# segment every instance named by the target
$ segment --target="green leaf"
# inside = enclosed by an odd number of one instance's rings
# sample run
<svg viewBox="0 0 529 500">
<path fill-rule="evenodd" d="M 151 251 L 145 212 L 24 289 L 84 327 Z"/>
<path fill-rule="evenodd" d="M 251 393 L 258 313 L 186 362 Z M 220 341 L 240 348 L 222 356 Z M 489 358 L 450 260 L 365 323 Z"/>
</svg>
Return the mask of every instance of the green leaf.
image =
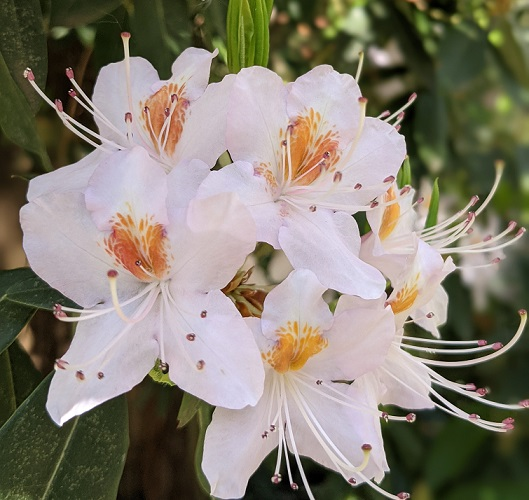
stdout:
<svg viewBox="0 0 529 500">
<path fill-rule="evenodd" d="M 160 367 L 160 359 L 157 359 L 153 368 L 150 370 L 149 375 L 154 381 L 163 385 L 175 386 L 174 382 L 169 377 L 168 373 L 164 373 Z"/>
<path fill-rule="evenodd" d="M 110 13 L 122 3 L 122 0 L 52 0 L 51 4 L 50 21 L 50 26 L 55 27 L 53 26 L 75 27 L 94 22 Z"/>
<path fill-rule="evenodd" d="M 22 268 L 13 271 L 20 271 L 20 279 L 8 288 L 4 293 L 5 298 L 10 301 L 21 305 L 39 308 L 52 311 L 55 304 L 59 304 L 71 307 L 80 308 L 76 303 L 67 298 L 59 292 L 52 288 L 29 268 Z"/>
<path fill-rule="evenodd" d="M 23 148 L 38 155 L 42 161 L 43 167 L 47 170 L 51 170 L 51 164 L 44 147 L 38 135 L 33 117 L 33 113 L 28 102 L 12 78 L 5 60 L 0 52 L 0 80 L 1 84 L 0 99 L 0 108 L 2 111 L 0 114 L 0 127 L 6 136 L 12 141 Z"/>
<path fill-rule="evenodd" d="M 12 375 L 11 364 L 8 351 L 6 350 L 0 354 L 0 401 L 2 402 L 0 405 L 0 426 L 2 426 L 9 418 L 16 409 L 16 401 L 13 377 Z"/>
<path fill-rule="evenodd" d="M 124 466 L 128 444 L 128 422 L 126 398 L 122 395 L 69 422 L 59 428 L 52 422 L 45 409 L 45 403 L 51 378 L 50 374 L 18 409 L 0 430 L 0 496 L 3 500 L 36 499 L 44 500 L 86 498 L 101 500 L 112 500 L 116 498 L 118 486 Z"/>
<path fill-rule="evenodd" d="M 195 454 L 195 469 L 198 481 L 204 491 L 209 494 L 211 490 L 208 480 L 202 470 L 201 465 L 203 457 L 203 452 L 206 430 L 211 421 L 214 408 L 210 405 L 205 404 L 199 408 L 198 414 L 199 428 L 199 432 Z"/>
<path fill-rule="evenodd" d="M 437 224 L 438 217 L 439 201 L 439 193 L 438 178 L 436 178 L 433 183 L 432 190 L 428 212 L 427 217 L 425 223 L 425 229 L 432 227 Z"/>
<path fill-rule="evenodd" d="M 24 94 L 33 115 L 40 107 L 42 100 L 23 77 L 25 67 L 31 67 L 39 84 L 44 87 L 46 81 L 47 67 L 47 43 L 44 31 L 42 14 L 39 0 L 0 0 L 0 51 L 12 78 Z M 6 85 L 2 74 L 2 86 Z M 6 112 L 3 107 L 2 113 Z"/>
<path fill-rule="evenodd" d="M 410 161 L 407 155 L 403 164 L 397 175 L 397 185 L 401 188 L 407 185 L 411 185 L 412 178 L 411 173 L 411 168 Z"/>
<path fill-rule="evenodd" d="M 202 406 L 207 404 L 204 401 L 197 397 L 188 393 L 184 392 L 181 404 L 179 410 L 177 418 L 177 427 L 181 428 L 187 425 L 193 418 L 197 413 Z"/>
<path fill-rule="evenodd" d="M 0 353 L 4 352 L 12 343 L 16 338 L 22 329 L 29 321 L 37 309 L 16 304 L 2 298 L 0 301 Z"/>
</svg>

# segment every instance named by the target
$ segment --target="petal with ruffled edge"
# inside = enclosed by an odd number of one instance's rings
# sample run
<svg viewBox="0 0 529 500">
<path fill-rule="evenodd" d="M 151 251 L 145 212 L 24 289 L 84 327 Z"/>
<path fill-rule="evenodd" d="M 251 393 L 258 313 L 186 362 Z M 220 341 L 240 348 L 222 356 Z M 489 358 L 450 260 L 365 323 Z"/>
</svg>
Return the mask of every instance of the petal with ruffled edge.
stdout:
<svg viewBox="0 0 529 500">
<path fill-rule="evenodd" d="M 333 212 L 326 210 L 319 210 L 312 212 L 292 209 L 289 217 L 285 221 L 286 225 L 280 228 L 279 239 L 281 246 L 294 268 L 304 268 L 312 270 L 323 285 L 343 293 L 354 295 L 369 299 L 379 297 L 385 289 L 385 280 L 380 272 L 359 259 L 360 238 L 357 224 L 351 216 L 342 212 Z"/>
<path fill-rule="evenodd" d="M 72 191 L 83 191 L 86 187 L 91 176 L 99 164 L 108 154 L 99 150 L 95 150 L 77 162 L 42 175 L 37 176 L 30 181 L 27 196 L 28 201 L 32 201 L 36 198 L 47 194 Z"/>
<path fill-rule="evenodd" d="M 288 116 L 286 110 L 286 87 L 280 77 L 275 73 L 265 68 L 256 67 L 242 69 L 237 76 L 234 85 L 228 113 L 227 140 L 228 149 L 233 159 L 251 162 L 264 163 L 274 175 L 277 174 L 277 166 L 281 159 L 281 144 L 288 122 Z"/>
<path fill-rule="evenodd" d="M 250 330 L 229 298 L 217 289 L 206 294 L 173 289 L 169 293 L 165 292 L 163 313 L 165 320 L 164 344 L 166 361 L 169 365 L 169 376 L 179 387 L 211 404 L 233 409 L 256 404 L 263 392 L 264 370 L 260 353 Z"/>
<path fill-rule="evenodd" d="M 326 124 L 326 128 L 336 130 L 339 134 L 339 148 L 343 149 L 348 143 L 354 139 L 360 124 L 360 107 L 358 102 L 361 92 L 356 82 L 352 76 L 338 73 L 330 65 L 320 65 L 311 70 L 288 85 L 287 109 L 290 120 L 294 123 L 300 117 L 305 115 L 310 108 L 321 116 L 320 125 Z"/>
<path fill-rule="evenodd" d="M 250 477 L 269 453 L 278 446 L 279 434 L 270 432 L 263 439 L 263 432 L 269 429 L 268 408 L 270 393 L 270 377 L 266 377 L 265 392 L 259 402 L 254 406 L 235 411 L 218 407 L 213 414 L 212 420 L 206 431 L 202 464 L 202 469 L 210 484 L 212 496 L 225 499 L 238 498 L 243 497 Z"/>
<path fill-rule="evenodd" d="M 151 158 L 145 149 L 137 146 L 129 150 L 118 151 L 104 159 L 96 169 L 90 179 L 85 194 L 86 207 L 91 212 L 94 222 L 101 231 L 107 231 L 113 228 L 115 218 L 117 214 L 129 215 L 135 218 L 137 223 L 141 218 L 154 219 L 158 224 L 166 225 L 168 221 L 166 206 L 167 192 L 167 177 L 161 165 Z"/>
<path fill-rule="evenodd" d="M 348 307 L 344 304 L 340 304 L 339 312 L 335 313 L 333 325 L 326 333 L 328 340 L 328 346 L 317 356 L 312 357 L 307 363 L 304 370 L 317 378 L 323 378 L 327 380 L 352 380 L 378 367 L 384 362 L 386 355 L 395 335 L 395 320 L 390 308 L 384 306 L 381 301 L 377 301 L 378 307 L 368 301 L 358 299 Z M 347 298 L 343 295 L 338 302 L 347 302 Z"/>
<path fill-rule="evenodd" d="M 317 279 L 313 272 L 304 269 L 292 271 L 285 280 L 270 291 L 265 300 L 265 305 L 261 320 L 262 334 L 269 339 L 276 341 L 279 329 L 289 324 L 296 324 L 300 332 L 306 324 L 315 331 L 319 329 L 320 335 L 331 326 L 333 319 L 330 311 L 322 296 L 326 289 Z"/>
<path fill-rule="evenodd" d="M 159 351 L 156 335 L 159 323 L 153 320 L 159 312 L 155 305 L 149 316 L 136 324 L 126 324 L 114 312 L 79 324 L 69 349 L 63 357 L 62 362 L 67 362 L 66 369 L 57 369 L 50 386 L 47 403 L 48 412 L 54 421 L 60 425 L 75 416 L 79 415 L 116 396 L 128 391 L 142 380 L 154 365 Z M 130 307 L 124 309 L 130 311 Z"/>
<path fill-rule="evenodd" d="M 236 193 L 250 212 L 255 222 L 257 228 L 256 241 L 267 242 L 277 249 L 279 248 L 278 235 L 279 229 L 283 223 L 283 217 L 289 210 L 282 201 L 275 202 L 269 185 L 265 177 L 256 174 L 252 165 L 246 162 L 237 161 L 233 164 L 228 165 L 219 171 L 214 171 L 210 174 L 199 188 L 198 195 L 201 198 L 224 192 Z"/>
<path fill-rule="evenodd" d="M 233 193 L 222 193 L 211 197 L 191 201 L 186 213 L 186 225 L 178 224 L 179 218 L 178 213 L 174 225 L 171 213 L 171 224 L 167 227 L 174 259 L 171 287 L 182 288 L 204 292 L 222 288 L 231 280 L 246 258 L 255 249 L 255 225 L 249 212 Z"/>
<path fill-rule="evenodd" d="M 39 197 L 21 209 L 21 223 L 24 234 L 23 246 L 30 264 L 34 271 L 54 288 L 84 307 L 90 307 L 98 303 L 107 301 L 110 296 L 107 274 L 108 270 L 115 267 L 114 259 L 99 245 L 101 234 L 97 229 L 89 213 L 86 209 L 83 194 L 78 192 L 51 194 Z M 126 298 L 135 294 L 141 285 L 136 278 L 124 273 L 120 277 L 119 287 L 120 295 Z"/>
</svg>

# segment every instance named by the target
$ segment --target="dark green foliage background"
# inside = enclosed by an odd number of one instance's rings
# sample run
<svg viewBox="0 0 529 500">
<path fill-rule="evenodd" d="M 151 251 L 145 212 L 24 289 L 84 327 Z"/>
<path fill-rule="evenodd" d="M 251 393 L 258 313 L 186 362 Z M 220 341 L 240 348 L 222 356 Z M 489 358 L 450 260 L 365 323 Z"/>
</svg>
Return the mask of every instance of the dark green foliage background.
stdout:
<svg viewBox="0 0 529 500">
<path fill-rule="evenodd" d="M 452 208 L 462 207 L 473 193 L 485 198 L 494 177 L 493 160 L 502 159 L 507 163 L 503 182 L 490 208 L 506 222 L 512 219 L 529 224 L 529 1 L 501 0 L 276 0 L 272 17 L 269 66 L 289 81 L 318 64 L 331 64 L 339 71 L 355 74 L 360 49 L 367 53 L 360 85 L 369 102 L 369 115 L 400 107 L 414 91 L 420 96 L 403 121 L 415 185 L 438 176 L 441 196 L 456 200 Z M 67 100 L 68 83 L 63 68 L 71 65 L 89 95 L 101 66 L 122 59 L 120 32 L 131 31 L 131 53 L 148 58 L 164 78 L 169 76 L 171 63 L 184 48 L 192 45 L 221 52 L 213 65 L 212 80 L 219 80 L 226 72 L 226 24 L 227 0 L 40 0 L 0 0 L 0 148 L 28 157 L 33 166 L 29 173 L 4 164 L 15 176 L 27 178 L 78 160 L 88 152 L 87 146 L 65 130 L 52 110 L 42 105 L 20 74 L 29 65 L 50 98 L 62 98 L 67 111 L 85 124 L 94 125 L 89 116 Z M 498 436 L 438 412 L 421 412 L 416 423 L 383 425 L 391 473 L 382 485 L 391 492 L 410 491 L 415 500 L 522 500 L 529 497 L 529 413 L 516 413 L 516 431 Z M 102 451 L 113 453 L 114 467 L 107 467 L 106 492 L 101 498 L 142 499 L 205 497 L 193 474 L 193 454 L 210 411 L 198 405 L 200 418 L 181 430 L 176 430 L 178 409 L 182 396 L 177 389 L 147 381 L 130 394 L 131 450 L 119 490 L 116 494 L 127 441 L 127 416 L 120 398 L 78 419 L 81 435 L 70 443 L 75 460 L 84 460 L 80 482 L 88 485 L 101 475 Z M 51 464 L 30 446 L 40 447 L 38 439 L 27 440 L 26 433 L 54 432 L 42 407 L 38 415 L 23 409 L 44 401 L 43 386 L 26 399 L 42 378 L 13 339 L 38 308 L 48 308 L 60 298 L 28 271 L 0 273 L 0 422 L 0 467 L 0 498 L 10 498 L 13 477 L 22 485 L 34 480 L 27 470 L 45 477 Z M 442 333 L 446 338 L 508 341 L 517 327 L 517 308 L 529 308 L 529 241 L 527 237 L 507 251 L 508 259 L 501 264 L 498 283 L 485 311 L 473 311 L 471 296 L 456 273 L 445 281 L 450 298 L 449 320 Z M 514 402 L 529 396 L 529 341 L 527 334 L 514 350 L 489 364 L 445 374 L 491 388 L 495 400 Z M 341 478 L 307 461 L 306 467 L 317 498 L 379 498 L 370 488 L 351 489 Z M 268 459 L 250 481 L 247 499 L 304 498 L 304 492 L 292 493 L 285 484 L 275 488 L 270 482 L 274 460 Z M 149 469 L 137 457 L 148 444 L 154 427 L 167 435 L 173 449 L 151 455 Z M 454 402 L 485 417 L 502 420 L 509 414 L 452 398 Z M 73 483 L 66 473 L 51 498 L 78 498 L 69 490 Z M 91 424 L 116 433 L 115 440 L 89 440 Z M 17 442 L 27 443 L 23 462 L 12 462 L 10 452 Z M 25 419 L 37 418 L 39 425 L 23 427 Z M 40 498 L 39 493 L 31 492 L 22 498 Z M 19 428 L 20 438 L 9 431 Z M 7 182 L 23 182 L 18 177 Z"/>
</svg>

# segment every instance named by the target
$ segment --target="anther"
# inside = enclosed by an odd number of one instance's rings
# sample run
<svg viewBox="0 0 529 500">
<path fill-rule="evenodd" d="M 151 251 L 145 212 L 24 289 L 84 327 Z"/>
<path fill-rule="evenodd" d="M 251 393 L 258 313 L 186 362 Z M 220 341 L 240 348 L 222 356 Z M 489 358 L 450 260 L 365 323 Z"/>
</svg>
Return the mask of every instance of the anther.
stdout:
<svg viewBox="0 0 529 500">
<path fill-rule="evenodd" d="M 75 375 L 78 380 L 83 381 L 85 380 L 85 376 L 83 372 L 84 371 L 78 370 Z"/>
<path fill-rule="evenodd" d="M 146 114 L 149 114 L 149 110 L 150 111 L 148 106 L 146 106 L 143 108 L 143 112 Z"/>
<path fill-rule="evenodd" d="M 277 427 L 273 424 L 271 424 L 269 428 L 270 432 L 275 432 L 276 428 Z"/>
<path fill-rule="evenodd" d="M 371 208 L 376 208 L 379 204 L 379 202 L 375 200 L 371 202 L 370 207 Z"/>
<path fill-rule="evenodd" d="M 362 184 L 361 183 L 357 183 L 357 185 L 356 183 L 353 189 L 355 190 L 358 190 L 362 188 Z"/>
<path fill-rule="evenodd" d="M 101 372 L 98 372 L 97 376 L 99 380 L 103 379 L 104 377 L 104 373 L 100 371 Z"/>
<path fill-rule="evenodd" d="M 55 104 L 57 111 L 61 113 L 65 111 L 64 110 L 62 102 L 60 99 L 55 99 Z"/>
<path fill-rule="evenodd" d="M 467 229 L 466 233 L 470 235 L 471 234 L 474 232 L 474 228 L 470 228 L 468 229 Z"/>
<path fill-rule="evenodd" d="M 178 100 L 178 95 L 174 93 L 172 94 L 171 95 L 171 103 L 172 103 Z"/>
<path fill-rule="evenodd" d="M 386 412 L 382 412 L 380 416 L 380 418 L 382 418 L 385 422 L 389 422 L 389 414 Z"/>
<path fill-rule="evenodd" d="M 410 192 L 411 188 L 408 184 L 407 186 L 405 186 L 400 190 L 399 194 L 402 196 Z"/>
<path fill-rule="evenodd" d="M 66 370 L 69 363 L 66 361 L 62 359 L 56 359 L 55 362 L 55 368 L 57 369 Z"/>
<path fill-rule="evenodd" d="M 436 315 L 432 312 L 430 312 L 426 314 L 426 318 L 430 319 L 434 317 Z"/>
<path fill-rule="evenodd" d="M 368 100 L 366 97 L 361 96 L 361 97 L 358 98 L 358 102 L 361 104 L 367 104 Z"/>
<path fill-rule="evenodd" d="M 412 413 L 410 413 L 405 416 L 407 422 L 412 423 L 416 421 L 416 414 Z"/>
<path fill-rule="evenodd" d="M 283 140 L 281 144 L 282 144 L 282 146 L 286 147 L 287 145 L 287 141 L 285 140 Z"/>
<path fill-rule="evenodd" d="M 523 400 L 518 403 L 520 407 L 525 408 L 529 408 L 529 399 L 524 399 L 526 400 Z"/>
<path fill-rule="evenodd" d="M 121 38 L 124 39 L 130 39 L 131 35 L 129 32 L 122 32 L 121 34 Z"/>
<path fill-rule="evenodd" d="M 473 197 L 472 195 L 470 202 L 470 206 L 475 206 L 479 200 L 479 196 L 475 195 Z"/>
<path fill-rule="evenodd" d="M 297 491 L 299 488 L 298 484 L 293 482 L 293 483 L 290 484 L 290 486 L 293 491 Z"/>
<path fill-rule="evenodd" d="M 317 379 L 319 380 L 316 380 L 316 384 L 318 385 L 322 385 L 323 381 L 321 379 Z"/>
<path fill-rule="evenodd" d="M 271 482 L 275 484 L 279 484 L 281 482 L 282 478 L 281 474 L 274 474 L 271 478 Z"/>
<path fill-rule="evenodd" d="M 417 95 L 415 92 L 411 94 L 408 99 L 408 102 L 412 102 L 416 100 L 417 99 Z"/>
<path fill-rule="evenodd" d="M 343 172 L 338 171 L 334 173 L 333 182 L 336 183 L 341 181 L 343 176 L 342 173 Z"/>
<path fill-rule="evenodd" d="M 482 339 L 481 339 L 477 341 L 477 345 L 481 347 L 486 345 L 489 343 L 486 340 Z"/>
<path fill-rule="evenodd" d="M 472 420 L 479 420 L 481 418 L 478 414 L 474 413 L 468 415 L 468 418 Z"/>
<path fill-rule="evenodd" d="M 71 67 L 67 67 L 65 71 L 66 75 L 68 79 L 73 80 L 75 77 L 73 69 Z"/>
<path fill-rule="evenodd" d="M 519 229 L 515 236 L 519 236 L 523 235 L 526 231 L 526 229 L 522 227 L 522 228 Z"/>
<path fill-rule="evenodd" d="M 125 115 L 125 122 L 128 123 L 132 123 L 133 117 L 131 112 L 126 112 Z"/>
<path fill-rule="evenodd" d="M 397 498 L 399 498 L 401 500 L 407 500 L 411 498 L 411 495 L 409 493 L 405 492 L 401 492 L 397 494 Z"/>
<path fill-rule="evenodd" d="M 309 209 L 311 212 L 315 212 L 317 208 L 316 205 L 311 205 L 309 208 Z"/>
<path fill-rule="evenodd" d="M 331 154 L 329 151 L 325 151 L 323 154 L 323 158 L 328 159 L 330 158 Z"/>
<path fill-rule="evenodd" d="M 503 344 L 500 342 L 496 342 L 492 345 L 492 349 L 496 351 L 502 348 L 503 348 Z"/>
<path fill-rule="evenodd" d="M 394 127 L 397 132 L 400 131 L 401 127 L 401 125 L 399 124 Z"/>
<path fill-rule="evenodd" d="M 77 96 L 77 92 L 73 89 L 69 89 L 68 91 L 68 95 L 72 98 L 78 97 Z"/>
<path fill-rule="evenodd" d="M 424 202 L 424 197 L 419 197 L 416 202 L 418 204 L 420 204 Z"/>
<path fill-rule="evenodd" d="M 193 333 L 189 333 L 186 335 L 186 339 L 189 341 L 194 341 L 196 337 L 197 336 Z"/>
<path fill-rule="evenodd" d="M 107 273 L 107 277 L 113 279 L 111 278 L 116 278 L 118 276 L 118 272 L 115 270 L 109 270 Z"/>
<path fill-rule="evenodd" d="M 164 110 L 164 115 L 167 117 L 169 117 L 171 113 L 170 112 L 170 108 L 166 107 Z"/>
<path fill-rule="evenodd" d="M 395 181 L 395 176 L 391 175 L 387 177 L 382 181 L 385 183 L 391 183 Z"/>
<path fill-rule="evenodd" d="M 489 391 L 485 388 L 479 388 L 474 392 L 480 396 L 484 396 L 488 394 Z"/>
<path fill-rule="evenodd" d="M 361 448 L 364 451 L 370 451 L 372 450 L 372 446 L 371 445 L 366 443 L 367 444 L 363 444 Z"/>
<path fill-rule="evenodd" d="M 35 79 L 35 77 L 33 72 L 29 67 L 25 69 L 23 73 L 24 78 L 28 79 L 30 81 L 34 81 Z"/>
<path fill-rule="evenodd" d="M 501 258 L 499 257 L 495 257 L 497 258 L 492 259 L 491 264 L 497 264 L 501 262 Z"/>
<path fill-rule="evenodd" d="M 268 437 L 268 431 L 264 431 L 261 436 L 263 440 L 264 439 L 267 439 Z"/>
<path fill-rule="evenodd" d="M 515 421 L 513 417 L 506 417 L 502 422 L 503 424 L 510 425 L 514 424 Z"/>
<path fill-rule="evenodd" d="M 161 361 L 160 360 L 159 367 L 160 371 L 164 374 L 167 374 L 169 371 L 169 367 L 168 363 Z"/>
<path fill-rule="evenodd" d="M 348 483 L 353 484 L 351 485 L 356 485 L 357 483 L 356 479 L 352 477 L 348 479 Z"/>
<path fill-rule="evenodd" d="M 207 312 L 208 311 L 204 310 L 200 313 L 200 317 L 202 318 L 206 318 L 207 316 Z"/>
<path fill-rule="evenodd" d="M 204 360 L 200 360 L 196 363 L 196 367 L 198 370 L 202 370 L 205 366 L 205 362 Z"/>
<path fill-rule="evenodd" d="M 62 310 L 62 306 L 59 304 L 55 304 L 53 308 L 53 315 L 57 318 L 62 318 L 67 317 L 66 313 Z"/>
</svg>

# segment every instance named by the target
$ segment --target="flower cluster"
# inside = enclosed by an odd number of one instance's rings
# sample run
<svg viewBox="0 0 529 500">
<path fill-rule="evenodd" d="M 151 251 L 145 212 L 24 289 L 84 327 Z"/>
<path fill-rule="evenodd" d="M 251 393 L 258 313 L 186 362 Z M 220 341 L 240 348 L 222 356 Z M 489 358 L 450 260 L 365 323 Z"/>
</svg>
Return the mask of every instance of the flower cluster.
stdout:
<svg viewBox="0 0 529 500">
<path fill-rule="evenodd" d="M 102 69 L 91 100 L 80 88 L 71 69 L 65 71 L 72 84 L 71 97 L 92 114 L 100 132 L 94 132 L 65 114 L 61 100 L 51 101 L 36 85 L 32 71 L 25 70 L 28 81 L 53 108 L 66 126 L 96 149 L 81 161 L 32 180 L 21 216 L 26 254 L 36 273 L 83 308 L 54 307 L 57 319 L 79 323 L 72 344 L 63 358 L 58 359 L 47 402 L 48 412 L 58 425 L 137 385 L 155 365 L 184 390 L 217 407 L 206 433 L 202 466 L 215 498 L 243 497 L 249 478 L 267 455 L 277 448 L 277 465 L 271 482 L 280 483 L 285 470 L 292 489 L 297 489 L 288 453 L 292 454 L 309 497 L 313 498 L 300 457 L 307 456 L 342 475 L 352 485 L 367 483 L 388 498 L 409 498 L 408 493 L 391 494 L 378 486 L 388 469 L 381 434 L 381 421 L 413 422 L 411 410 L 435 407 L 482 427 L 502 432 L 514 427 L 511 416 L 500 422 L 486 421 L 455 406 L 439 388 L 509 410 L 529 405 L 526 401 L 509 406 L 484 399 L 485 390 L 450 380 L 433 370 L 438 366 L 464 366 L 491 360 L 512 346 L 520 336 L 527 318 L 523 310 L 519 328 L 509 344 L 441 341 L 438 328 L 445 320 L 449 300 L 440 282 L 457 268 L 449 254 L 488 254 L 516 241 L 524 233 L 513 222 L 501 234 L 476 243 L 452 245 L 466 236 L 495 191 L 501 171 L 488 199 L 475 212 L 467 212 L 477 199 L 454 216 L 428 228 L 421 224 L 413 189 L 396 181 L 406 154 L 405 142 L 398 130 L 405 108 L 373 118 L 366 116 L 366 102 L 354 78 L 322 65 L 287 85 L 272 71 L 256 66 L 208 85 L 212 53 L 190 47 L 173 63 L 171 79 L 162 82 L 146 59 L 128 56 L 128 34 L 123 34 L 125 60 Z M 276 287 L 253 288 L 241 267 L 260 241 L 284 252 L 294 270 Z M 362 236 L 353 215 L 365 211 L 371 230 Z M 341 294 L 333 312 L 322 296 L 329 288 Z M 379 409 L 387 403 L 406 409 L 399 417 Z M 431 335 L 411 336 L 406 325 L 413 322 Z M 225 150 L 232 158 L 231 164 L 212 170 Z M 454 354 L 467 358 L 449 362 L 431 356 Z"/>
</svg>

